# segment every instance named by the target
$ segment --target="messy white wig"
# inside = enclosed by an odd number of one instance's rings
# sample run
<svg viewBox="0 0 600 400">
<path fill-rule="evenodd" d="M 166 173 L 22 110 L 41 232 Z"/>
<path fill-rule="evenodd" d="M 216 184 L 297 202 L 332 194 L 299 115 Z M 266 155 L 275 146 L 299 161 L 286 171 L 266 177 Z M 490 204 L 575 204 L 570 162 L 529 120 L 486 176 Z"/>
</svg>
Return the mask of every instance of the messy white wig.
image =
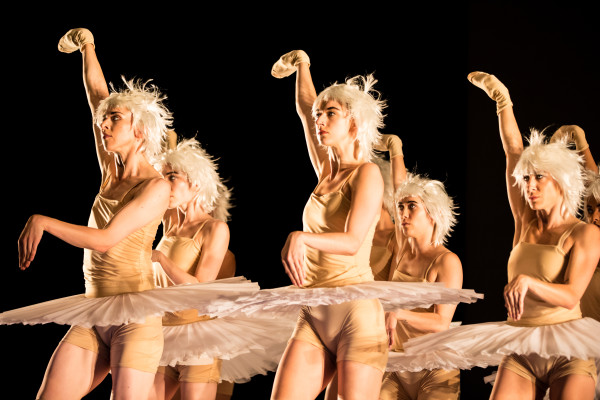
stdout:
<svg viewBox="0 0 600 400">
<path fill-rule="evenodd" d="M 582 204 L 585 187 L 583 173 L 582 156 L 568 147 L 567 138 L 563 138 L 551 143 L 546 143 L 545 136 L 539 131 L 532 129 L 528 140 L 529 144 L 523 151 L 512 174 L 524 197 L 527 193 L 527 185 L 523 177 L 533 174 L 544 172 L 552 176 L 562 191 L 563 197 L 562 210 L 567 212 L 574 216 L 578 215 L 578 211 Z"/>
<path fill-rule="evenodd" d="M 111 94 L 100 102 L 95 114 L 95 123 L 100 126 L 108 111 L 116 107 L 123 107 L 131 111 L 133 126 L 143 134 L 144 140 L 142 149 L 149 160 L 162 151 L 163 145 L 168 128 L 172 125 L 172 114 L 163 103 L 166 98 L 150 80 L 145 82 L 130 80 L 128 81 L 122 76 L 125 87 L 120 90 L 116 90 L 111 82 L 110 86 L 111 90 Z"/>
<path fill-rule="evenodd" d="M 390 162 L 384 159 L 379 156 L 375 156 L 371 161 L 379 167 L 383 180 L 384 184 L 383 203 L 385 207 L 388 211 L 393 220 L 395 220 L 395 215 L 394 208 L 395 210 L 394 199 L 394 191 L 393 184 L 391 176 L 391 171 Z"/>
<path fill-rule="evenodd" d="M 154 162 L 155 168 L 160 171 L 164 166 L 168 165 L 176 171 L 186 175 L 189 183 L 198 187 L 198 193 L 194 200 L 202 207 L 205 212 L 210 214 L 214 217 L 224 221 L 229 220 L 230 198 L 231 194 L 230 189 L 225 186 L 220 177 L 217 171 L 217 166 L 213 158 L 202 148 L 197 140 L 193 139 L 184 139 L 179 142 L 175 149 L 168 149 L 158 156 Z"/>
<path fill-rule="evenodd" d="M 456 223 L 456 215 L 454 201 L 446 192 L 444 185 L 441 181 L 429 179 L 428 177 L 412 173 L 408 173 L 406 179 L 396 191 L 394 198 L 396 203 L 409 196 L 419 197 L 423 201 L 426 210 L 434 222 L 433 245 L 445 245 L 453 227 Z"/>
<path fill-rule="evenodd" d="M 600 203 L 600 174 L 590 170 L 586 169 L 584 173 L 585 179 L 585 184 L 586 188 L 584 198 L 585 196 L 584 212 L 585 218 L 589 221 L 591 217 L 588 212 L 587 208 L 588 200 L 593 197 L 597 203 Z M 598 167 L 600 171 L 600 163 Z"/>
<path fill-rule="evenodd" d="M 380 141 L 381 137 L 379 130 L 384 127 L 382 110 L 387 106 L 385 101 L 381 99 L 381 94 L 376 90 L 372 88 L 377 81 L 371 73 L 365 77 L 361 76 L 356 76 L 348 79 L 343 83 L 335 83 L 322 91 L 317 97 L 313 105 L 312 113 L 315 117 L 317 110 L 329 101 L 336 101 L 345 107 L 351 117 L 352 117 L 357 128 L 357 139 L 361 156 L 367 161 L 371 161 L 374 156 L 373 146 Z"/>
</svg>

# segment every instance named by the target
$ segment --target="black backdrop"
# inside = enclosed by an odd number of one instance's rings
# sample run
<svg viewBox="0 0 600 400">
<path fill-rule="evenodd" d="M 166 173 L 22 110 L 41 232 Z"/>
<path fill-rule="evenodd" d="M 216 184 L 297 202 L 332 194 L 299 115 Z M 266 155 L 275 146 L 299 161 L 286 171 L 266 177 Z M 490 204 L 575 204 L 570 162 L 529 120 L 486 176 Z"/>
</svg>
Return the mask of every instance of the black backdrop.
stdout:
<svg viewBox="0 0 600 400">
<path fill-rule="evenodd" d="M 600 88 L 598 47 L 599 31 L 591 9 L 570 1 L 569 6 L 546 2 L 521 4 L 489 1 L 385 7 L 374 3 L 344 10 L 341 4 L 317 3 L 294 7 L 223 4 L 191 8 L 103 5 L 71 17 L 56 9 L 34 9 L 36 17 L 26 13 L 4 14 L 9 23 L 3 27 L 5 158 L 7 173 L 2 197 L 7 219 L 3 248 L 5 256 L 0 311 L 83 292 L 82 251 L 45 234 L 32 267 L 24 272 L 17 268 L 16 240 L 29 215 L 39 213 L 84 225 L 100 179 L 93 146 L 89 112 L 81 80 L 81 56 L 57 52 L 57 41 L 69 28 L 85 26 L 95 34 L 97 52 L 107 80 L 119 84 L 121 75 L 153 80 L 168 95 L 168 105 L 174 113 L 176 132 L 187 137 L 196 136 L 209 152 L 219 159 L 220 172 L 233 189 L 231 247 L 238 260 L 238 273 L 268 288 L 290 284 L 278 258 L 288 232 L 300 229 L 302 208 L 316 181 L 307 156 L 301 126 L 294 109 L 294 77 L 279 80 L 270 76 L 271 65 L 286 51 L 302 48 L 309 54 L 317 90 L 350 76 L 374 72 L 379 88 L 388 103 L 385 132 L 397 134 L 403 139 L 406 167 L 444 182 L 459 206 L 459 222 L 448 244 L 463 261 L 464 286 L 485 294 L 485 299 L 472 305 L 459 305 L 455 318 L 466 324 L 505 319 L 502 295 L 513 228 L 505 190 L 504 163 L 493 101 L 465 80 L 469 71 L 480 70 L 496 74 L 510 90 L 522 132 L 551 125 L 577 124 L 584 128 L 593 152 L 600 147 L 596 97 Z M 2 390 L 15 390 L 14 398 L 34 398 L 48 361 L 67 326 L 49 325 L 0 327 L 2 340 Z M 488 398 L 491 387 L 481 379 L 493 370 L 477 368 L 462 372 L 462 399 Z M 233 399 L 268 399 L 273 373 L 236 386 Z M 85 399 L 108 398 L 109 379 Z"/>
</svg>

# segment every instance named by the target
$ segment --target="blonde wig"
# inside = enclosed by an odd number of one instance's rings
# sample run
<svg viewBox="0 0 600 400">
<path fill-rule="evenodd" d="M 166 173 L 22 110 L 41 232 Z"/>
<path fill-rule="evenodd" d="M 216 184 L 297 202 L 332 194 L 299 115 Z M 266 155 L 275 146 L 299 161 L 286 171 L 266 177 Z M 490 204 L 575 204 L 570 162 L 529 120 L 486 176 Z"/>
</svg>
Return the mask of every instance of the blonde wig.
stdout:
<svg viewBox="0 0 600 400">
<path fill-rule="evenodd" d="M 372 160 L 379 168 L 383 179 L 384 185 L 383 203 L 385 207 L 388 211 L 393 220 L 395 220 L 395 215 L 394 208 L 395 210 L 394 199 L 394 191 L 392 179 L 390 170 L 391 170 L 390 162 L 376 155 Z"/>
<path fill-rule="evenodd" d="M 212 157 L 202 148 L 197 140 L 193 139 L 184 139 L 179 142 L 175 149 L 169 149 L 164 152 L 155 160 L 154 165 L 156 169 L 160 171 L 167 164 L 176 171 L 185 174 L 190 184 L 198 186 L 198 193 L 195 199 L 205 212 L 210 214 L 214 217 L 226 221 L 229 219 L 230 199 L 231 194 L 230 189 L 225 186 L 220 177 L 217 171 L 217 166 Z"/>
<path fill-rule="evenodd" d="M 150 80 L 144 83 L 132 80 L 128 81 L 122 76 L 125 87 L 121 90 L 117 91 L 112 83 L 110 84 L 111 90 L 111 94 L 100 102 L 95 114 L 95 122 L 99 127 L 110 110 L 117 107 L 123 107 L 131 111 L 133 126 L 143 134 L 144 140 L 142 149 L 148 158 L 151 159 L 162 151 L 163 145 L 166 135 L 167 129 L 172 125 L 172 114 L 166 107 L 164 103 L 166 98 Z"/>
<path fill-rule="evenodd" d="M 343 84 L 335 83 L 322 91 L 313 104 L 313 116 L 315 116 L 317 111 L 328 101 L 336 101 L 345 107 L 351 117 L 352 117 L 357 128 L 357 139 L 361 156 L 367 161 L 371 161 L 375 154 L 372 147 L 381 140 L 381 134 L 378 130 L 384 127 L 382 110 L 386 107 L 386 102 L 380 98 L 380 93 L 372 88 L 377 81 L 371 73 L 365 77 L 361 76 L 357 76 L 347 79 Z"/>
<path fill-rule="evenodd" d="M 590 170 L 586 169 L 584 173 L 585 178 L 585 182 L 586 188 L 584 197 L 585 199 L 584 210 L 584 214 L 587 221 L 590 221 L 591 216 L 589 214 L 587 208 L 588 200 L 593 197 L 595 199 L 596 203 L 600 203 L 600 174 Z M 600 163 L 598 167 L 600 171 Z"/>
<path fill-rule="evenodd" d="M 412 196 L 418 197 L 422 200 L 429 215 L 434 222 L 433 245 L 445 245 L 453 227 L 456 223 L 456 215 L 454 201 L 447 193 L 443 183 L 437 180 L 433 180 L 421 175 L 412 173 L 408 173 L 406 179 L 396 191 L 394 198 L 396 203 L 407 197 Z"/>
<path fill-rule="evenodd" d="M 527 195 L 527 184 L 524 179 L 525 176 L 538 173 L 547 173 L 556 181 L 562 192 L 563 196 L 562 210 L 567 212 L 574 216 L 578 215 L 578 211 L 582 204 L 584 191 L 585 189 L 582 163 L 583 159 L 577 152 L 568 147 L 567 138 L 563 138 L 551 143 L 546 143 L 545 136 L 533 128 L 528 140 L 529 144 L 523 151 L 512 174 L 524 197 Z"/>
</svg>

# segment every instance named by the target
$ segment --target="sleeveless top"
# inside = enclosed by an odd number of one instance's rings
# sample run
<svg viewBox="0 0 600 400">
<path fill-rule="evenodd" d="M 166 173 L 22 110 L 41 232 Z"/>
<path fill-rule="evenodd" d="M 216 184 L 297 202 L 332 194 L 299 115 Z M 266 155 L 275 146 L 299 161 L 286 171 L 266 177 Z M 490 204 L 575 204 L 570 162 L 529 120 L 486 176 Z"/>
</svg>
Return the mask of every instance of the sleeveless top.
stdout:
<svg viewBox="0 0 600 400">
<path fill-rule="evenodd" d="M 389 246 L 392 240 L 395 240 L 395 230 L 393 230 L 385 246 L 380 246 L 372 245 L 370 256 L 370 265 L 374 276 L 374 280 L 379 281 L 387 281 L 389 278 L 389 273 L 392 261 L 392 251 L 390 251 Z"/>
<path fill-rule="evenodd" d="M 591 280 L 585 292 L 580 301 L 580 304 L 583 317 L 589 317 L 594 319 L 600 322 L 600 264 L 596 268 L 593 275 Z"/>
<path fill-rule="evenodd" d="M 562 248 L 565 240 L 571 233 L 577 224 L 584 222 L 578 222 L 566 230 L 560 237 L 556 245 L 528 243 L 522 240 L 512 249 L 508 262 L 508 282 L 512 281 L 518 274 L 524 274 L 548 283 L 565 284 L 565 279 L 564 275 L 569 261 L 569 256 L 565 254 Z M 579 303 L 571 310 L 563 307 L 551 305 L 545 302 L 534 299 L 530 296 L 526 296 L 524 300 L 524 311 L 520 320 L 515 321 L 508 317 L 508 321 L 511 325 L 524 326 L 536 326 L 560 323 L 581 318 L 582 316 Z M 535 220 L 531 221 L 521 238 L 525 237 Z"/>
<path fill-rule="evenodd" d="M 343 255 L 328 253 L 306 246 L 305 251 L 305 263 L 306 277 L 304 287 L 334 287 L 370 281 L 374 280 L 369 261 L 373 237 L 378 220 L 375 219 L 358 251 L 355 255 Z M 351 202 L 343 193 L 343 189 L 358 167 L 349 174 L 337 191 L 319 195 L 313 191 L 304 209 L 303 216 L 303 231 L 314 233 L 344 232 Z"/>
<path fill-rule="evenodd" d="M 151 257 L 153 244 L 161 218 L 158 218 L 145 226 L 130 234 L 111 248 L 105 252 L 94 251 L 89 249 L 84 249 L 83 270 L 86 290 L 85 297 L 102 297 L 131 292 L 139 292 L 155 288 L 153 277 L 153 271 Z M 146 181 L 142 181 L 132 187 L 118 200 L 104 198 L 100 192 L 96 197 L 92 207 L 87 227 L 102 229 L 107 226 L 111 220 L 133 197 L 131 193 L 133 189 Z"/>
<path fill-rule="evenodd" d="M 208 220 L 206 220 L 201 225 L 192 238 L 184 237 L 163 235 L 156 249 L 160 251 L 178 266 L 182 270 L 194 276 L 200 256 L 201 246 L 195 239 Z M 192 309 L 175 312 L 166 312 L 163 318 L 163 325 L 180 325 L 210 319 L 208 316 L 199 316 L 197 311 Z M 155 277 L 157 286 L 165 287 L 173 285 L 162 268 L 158 268 Z"/>
<path fill-rule="evenodd" d="M 427 333 L 417 330 L 407 323 L 399 320 L 397 323 L 396 331 L 394 333 L 395 344 L 392 350 L 403 352 L 403 343 L 409 339 L 417 337 Z M 423 276 L 413 276 L 402 272 L 397 269 L 397 266 L 391 280 L 395 282 L 427 282 L 427 276 L 431 268 L 438 258 L 445 254 L 450 253 L 450 251 L 443 252 L 434 258 L 428 267 L 427 267 Z M 416 308 L 409 311 L 415 312 L 432 313 L 434 310 L 434 306 L 427 308 Z M 404 254 L 403 253 L 398 262 L 399 264 Z"/>
</svg>

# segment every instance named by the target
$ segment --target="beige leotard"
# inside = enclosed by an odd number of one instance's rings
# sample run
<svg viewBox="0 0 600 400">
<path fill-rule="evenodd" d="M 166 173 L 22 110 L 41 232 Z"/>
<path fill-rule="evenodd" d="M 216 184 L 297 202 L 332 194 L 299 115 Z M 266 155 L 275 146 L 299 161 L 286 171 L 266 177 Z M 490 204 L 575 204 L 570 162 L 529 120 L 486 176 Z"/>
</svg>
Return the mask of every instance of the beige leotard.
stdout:
<svg viewBox="0 0 600 400">
<path fill-rule="evenodd" d="M 565 283 L 564 275 L 569 261 L 569 256 L 564 253 L 563 248 L 564 242 L 578 224 L 584 223 L 580 221 L 574 224 L 561 235 L 556 245 L 538 244 L 520 241 L 511 252 L 508 263 L 508 282 L 512 281 L 518 274 L 526 274 L 546 282 L 557 283 Z M 509 370 L 527 379 L 531 380 L 542 393 L 551 385 L 553 381 L 572 374 L 585 375 L 596 379 L 596 368 L 593 360 L 583 360 L 575 358 L 568 359 L 562 356 L 547 358 L 542 358 L 536 354 L 522 355 L 512 354 L 504 357 L 499 367 Z M 583 317 L 578 303 L 572 310 L 558 306 L 553 306 L 526 296 L 524 303 L 524 313 L 519 321 L 508 319 L 509 324 L 521 326 L 536 326 L 562 323 Z M 535 219 L 529 225 L 523 237 L 531 227 Z"/>
<path fill-rule="evenodd" d="M 342 360 L 359 362 L 384 371 L 387 360 L 387 337 L 385 329 L 385 317 L 382 306 L 378 299 L 351 301 L 334 305 L 302 308 L 292 339 L 308 342 L 324 351 L 333 364 Z M 354 256 L 348 256 L 326 253 L 307 246 L 305 255 L 306 271 L 306 280 L 305 287 L 334 287 L 373 281 L 373 276 L 369 262 L 372 241 L 377 221 L 375 220 L 359 250 Z M 346 221 L 350 208 L 350 201 L 343 193 L 343 189 L 355 170 L 348 177 L 337 191 L 322 195 L 311 194 L 303 213 L 304 231 L 316 233 L 335 232 L 344 232 Z"/>
<path fill-rule="evenodd" d="M 370 253 L 377 220 L 375 219 L 357 253 L 353 255 L 343 255 L 328 253 L 306 246 L 305 255 L 306 274 L 305 287 L 330 287 L 341 286 L 374 280 L 370 264 Z M 351 177 L 356 172 L 356 168 L 349 175 L 337 191 L 320 195 L 312 193 L 304 209 L 303 220 L 304 231 L 313 233 L 344 232 L 351 201 L 343 194 L 343 189 Z"/>
<path fill-rule="evenodd" d="M 158 218 L 129 235 L 106 252 L 84 249 L 84 257 L 83 268 L 86 292 L 86 297 L 101 297 L 130 292 L 138 292 L 155 288 L 151 258 L 153 242 L 161 219 Z M 141 182 L 134 186 L 120 199 L 114 200 L 103 197 L 101 192 L 96 196 L 89 219 L 88 226 L 94 228 L 103 229 L 111 220 L 132 198 L 132 192 Z"/>
<path fill-rule="evenodd" d="M 406 371 L 390 373 L 386 373 L 382 385 L 380 396 L 380 400 L 414 400 L 418 399 L 439 400 L 458 399 L 460 395 L 460 370 L 453 370 L 432 369 L 415 372 Z M 415 329 L 405 322 L 398 321 L 394 337 L 394 343 L 393 351 L 403 352 L 403 342 L 411 338 L 423 335 L 424 333 Z M 438 258 L 450 251 L 446 251 L 435 257 L 427 268 L 422 276 L 414 276 L 406 274 L 395 268 L 391 281 L 400 282 L 426 282 L 429 271 Z M 417 312 L 433 312 L 433 305 L 429 308 L 415 308 L 410 311 Z M 398 262 L 399 264 L 404 254 L 403 253 Z"/>
</svg>

